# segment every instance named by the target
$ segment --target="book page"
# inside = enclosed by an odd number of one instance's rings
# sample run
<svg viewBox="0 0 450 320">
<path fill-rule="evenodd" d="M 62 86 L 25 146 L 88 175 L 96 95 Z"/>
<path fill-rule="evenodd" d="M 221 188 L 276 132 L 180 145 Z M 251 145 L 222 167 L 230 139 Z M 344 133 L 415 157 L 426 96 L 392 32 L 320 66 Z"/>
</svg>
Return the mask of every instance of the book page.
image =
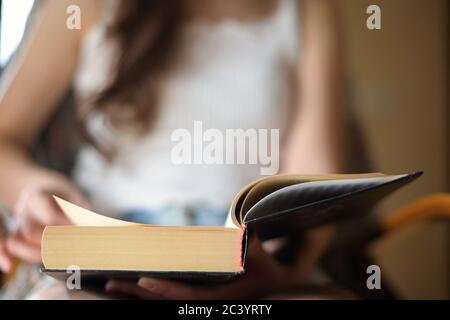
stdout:
<svg viewBox="0 0 450 320">
<path fill-rule="evenodd" d="M 108 227 L 115 226 L 132 226 L 143 225 L 139 224 L 121 220 L 108 217 L 91 211 L 80 207 L 58 197 L 53 196 L 58 205 L 66 216 L 74 225 L 83 226 L 104 226 Z"/>
</svg>

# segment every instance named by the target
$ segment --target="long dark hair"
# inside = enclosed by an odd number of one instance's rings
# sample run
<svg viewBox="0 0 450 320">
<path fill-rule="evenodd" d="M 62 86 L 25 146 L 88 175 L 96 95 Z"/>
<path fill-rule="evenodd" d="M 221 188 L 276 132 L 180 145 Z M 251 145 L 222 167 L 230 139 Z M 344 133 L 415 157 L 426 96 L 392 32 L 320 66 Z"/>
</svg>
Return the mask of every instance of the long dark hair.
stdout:
<svg viewBox="0 0 450 320">
<path fill-rule="evenodd" d="M 175 46 L 177 35 L 182 21 L 180 4 L 180 0 L 121 0 L 115 11 L 115 15 L 107 29 L 107 36 L 112 38 L 119 43 L 120 54 L 117 64 L 114 68 L 114 79 L 100 92 L 86 101 L 81 109 L 81 120 L 86 123 L 85 119 L 93 111 L 104 111 L 111 123 L 119 127 L 127 126 L 141 132 L 149 129 L 156 114 L 158 100 L 157 79 L 159 74 L 168 64 Z"/>
</svg>

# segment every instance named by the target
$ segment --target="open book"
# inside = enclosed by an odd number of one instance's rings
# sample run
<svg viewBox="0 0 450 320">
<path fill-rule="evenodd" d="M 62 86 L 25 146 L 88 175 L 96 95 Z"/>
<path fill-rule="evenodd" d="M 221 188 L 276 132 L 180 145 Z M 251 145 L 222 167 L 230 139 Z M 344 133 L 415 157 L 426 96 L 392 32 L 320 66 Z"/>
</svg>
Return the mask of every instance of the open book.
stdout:
<svg viewBox="0 0 450 320">
<path fill-rule="evenodd" d="M 248 233 L 254 232 L 263 240 L 300 232 L 305 229 L 365 214 L 377 201 L 421 175 L 417 173 L 398 175 L 369 174 L 313 176 L 299 175 L 280 175 L 263 178 L 248 185 L 239 192 L 231 203 L 227 222 L 224 227 L 172 226 L 143 225 L 114 219 L 86 210 L 59 198 L 54 197 L 62 210 L 73 224 L 69 226 L 47 226 L 43 234 L 42 249 L 43 271 L 57 277 L 68 277 L 67 269 L 77 265 L 83 276 L 93 278 L 104 277 L 126 278 L 147 275 L 183 279 L 218 280 L 231 277 L 244 272 Z"/>
</svg>

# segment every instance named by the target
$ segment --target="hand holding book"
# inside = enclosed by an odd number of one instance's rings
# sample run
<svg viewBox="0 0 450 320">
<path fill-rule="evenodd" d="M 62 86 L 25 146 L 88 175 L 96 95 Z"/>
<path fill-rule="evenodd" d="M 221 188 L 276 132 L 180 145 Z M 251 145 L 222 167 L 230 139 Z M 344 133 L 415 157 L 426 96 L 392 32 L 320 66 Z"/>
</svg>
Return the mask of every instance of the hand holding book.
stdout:
<svg viewBox="0 0 450 320">
<path fill-rule="evenodd" d="M 42 262 L 41 255 L 41 241 L 44 228 L 48 225 L 65 225 L 70 224 L 70 222 L 53 199 L 53 195 L 57 194 L 73 202 L 85 207 L 89 206 L 87 201 L 79 190 L 64 177 L 59 175 L 50 174 L 42 177 L 35 183 L 29 184 L 21 193 L 14 209 L 14 213 L 9 214 L 10 224 L 15 227 L 9 227 L 5 234 L 0 240 L 0 270 L 7 272 L 12 268 L 14 259 L 17 258 L 26 262 L 38 264 Z"/>
<path fill-rule="evenodd" d="M 163 279 L 143 277 L 137 281 L 112 280 L 108 281 L 105 288 L 107 292 L 114 294 L 121 294 L 134 296 L 140 299 L 150 299 L 159 298 L 189 300 L 194 299 L 240 299 L 257 298 L 282 293 L 288 293 L 300 288 L 300 279 L 292 279 L 298 268 L 298 264 L 290 266 L 279 263 L 272 255 L 265 251 L 260 240 L 254 235 L 249 239 L 248 246 L 248 254 L 246 266 L 246 272 L 229 282 L 213 285 L 202 286 L 179 281 Z"/>
</svg>

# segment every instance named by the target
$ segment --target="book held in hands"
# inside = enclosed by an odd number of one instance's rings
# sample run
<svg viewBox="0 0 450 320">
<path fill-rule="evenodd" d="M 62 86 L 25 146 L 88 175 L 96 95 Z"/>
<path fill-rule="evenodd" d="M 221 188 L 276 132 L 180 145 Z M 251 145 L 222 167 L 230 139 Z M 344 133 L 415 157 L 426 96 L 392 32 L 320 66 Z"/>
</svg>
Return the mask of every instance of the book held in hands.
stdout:
<svg viewBox="0 0 450 320">
<path fill-rule="evenodd" d="M 78 266 L 83 277 L 92 279 L 125 278 L 136 278 L 142 276 L 151 276 L 189 280 L 214 281 L 227 279 L 244 272 L 248 234 L 255 233 L 262 240 L 284 236 L 322 225 L 336 222 L 367 213 L 376 202 L 420 176 L 421 172 L 400 175 L 364 174 L 314 176 L 310 175 L 281 175 L 266 177 L 249 184 L 240 191 L 231 203 L 225 227 L 191 226 L 165 226 L 140 224 L 115 219 L 95 213 L 77 206 L 62 199 L 55 197 L 57 203 L 73 225 L 63 226 L 47 226 L 44 231 L 42 241 L 42 249 L 43 272 L 58 278 L 67 278 L 66 269 L 70 266 Z"/>
</svg>

